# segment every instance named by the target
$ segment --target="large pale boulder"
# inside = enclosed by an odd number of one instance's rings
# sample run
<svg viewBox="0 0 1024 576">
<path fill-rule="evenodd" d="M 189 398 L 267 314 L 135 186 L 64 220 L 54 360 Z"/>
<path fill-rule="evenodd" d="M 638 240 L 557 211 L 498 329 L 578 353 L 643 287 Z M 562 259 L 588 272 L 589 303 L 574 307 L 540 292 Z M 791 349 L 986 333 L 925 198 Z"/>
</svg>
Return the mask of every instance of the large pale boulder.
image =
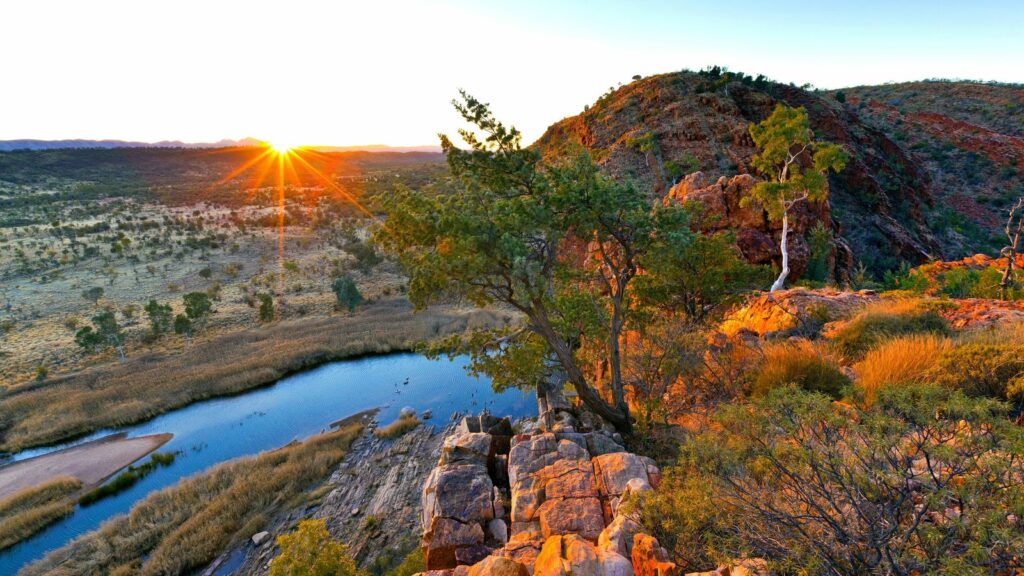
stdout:
<svg viewBox="0 0 1024 576">
<path fill-rule="evenodd" d="M 545 501 L 538 510 L 538 515 L 542 532 L 546 538 L 555 535 L 565 535 L 574 534 L 591 541 L 595 543 L 604 527 L 604 520 L 603 509 L 600 502 L 597 498 L 562 498 Z"/>
<path fill-rule="evenodd" d="M 487 466 L 493 457 L 492 435 L 484 433 L 465 433 L 448 436 L 444 441 L 439 464 L 443 466 L 450 464 L 475 464 Z"/>
<path fill-rule="evenodd" d="M 631 480 L 638 479 L 648 483 L 648 466 L 655 466 L 651 459 L 627 452 L 618 452 L 597 456 L 593 458 L 594 469 L 597 477 L 598 489 L 602 496 L 609 498 L 617 498 L 622 495 Z"/>
<path fill-rule="evenodd" d="M 631 557 L 634 540 L 634 536 L 641 531 L 641 526 L 635 521 L 622 514 L 618 514 L 612 521 L 600 534 L 598 540 L 598 546 L 599 550 L 608 550 L 628 558 Z"/>
</svg>

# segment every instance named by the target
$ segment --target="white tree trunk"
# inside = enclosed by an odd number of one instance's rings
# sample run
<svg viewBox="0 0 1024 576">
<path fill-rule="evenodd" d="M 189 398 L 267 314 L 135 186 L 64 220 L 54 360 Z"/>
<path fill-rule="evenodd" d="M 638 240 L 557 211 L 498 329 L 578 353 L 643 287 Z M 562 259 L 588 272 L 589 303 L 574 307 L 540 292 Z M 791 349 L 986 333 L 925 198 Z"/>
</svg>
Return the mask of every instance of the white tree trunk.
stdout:
<svg viewBox="0 0 1024 576">
<path fill-rule="evenodd" d="M 790 271 L 789 267 L 788 244 L 788 212 L 783 204 L 784 208 L 782 218 L 782 232 L 780 245 L 782 260 L 782 268 L 780 274 L 770 288 L 770 292 L 774 292 L 783 288 L 786 279 Z"/>
</svg>

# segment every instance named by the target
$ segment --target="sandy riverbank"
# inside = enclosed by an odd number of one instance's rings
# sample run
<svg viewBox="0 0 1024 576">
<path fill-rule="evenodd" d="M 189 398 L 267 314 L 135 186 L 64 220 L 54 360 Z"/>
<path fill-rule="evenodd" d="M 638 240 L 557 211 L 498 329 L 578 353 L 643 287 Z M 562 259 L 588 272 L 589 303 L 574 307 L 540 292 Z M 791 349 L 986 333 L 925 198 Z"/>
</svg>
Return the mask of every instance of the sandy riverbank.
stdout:
<svg viewBox="0 0 1024 576">
<path fill-rule="evenodd" d="M 129 438 L 122 434 L 117 434 L 47 454 L 16 462 L 0 467 L 0 499 L 23 488 L 34 486 L 58 476 L 68 476 L 78 478 L 87 487 L 97 485 L 119 470 L 152 452 L 170 440 L 173 435 L 168 433 Z"/>
</svg>

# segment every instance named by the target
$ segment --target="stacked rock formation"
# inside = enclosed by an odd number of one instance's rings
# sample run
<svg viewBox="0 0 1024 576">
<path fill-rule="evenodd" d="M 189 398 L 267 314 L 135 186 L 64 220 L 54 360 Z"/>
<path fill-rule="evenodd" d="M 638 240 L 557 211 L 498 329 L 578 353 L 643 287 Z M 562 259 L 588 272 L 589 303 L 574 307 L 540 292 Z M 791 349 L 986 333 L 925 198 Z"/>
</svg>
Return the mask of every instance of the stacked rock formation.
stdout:
<svg viewBox="0 0 1024 576">
<path fill-rule="evenodd" d="M 545 431 L 532 421 L 515 435 L 508 419 L 486 415 L 466 417 L 446 440 L 437 466 L 422 490 L 424 542 L 428 576 L 539 575 L 593 574 L 598 576 L 671 575 L 680 573 L 654 537 L 642 533 L 638 520 L 619 505 L 635 493 L 653 489 L 660 479 L 660 471 L 651 459 L 625 451 L 618 435 L 605 429 L 577 432 L 572 418 L 562 411 L 556 419 L 558 432 Z"/>
</svg>

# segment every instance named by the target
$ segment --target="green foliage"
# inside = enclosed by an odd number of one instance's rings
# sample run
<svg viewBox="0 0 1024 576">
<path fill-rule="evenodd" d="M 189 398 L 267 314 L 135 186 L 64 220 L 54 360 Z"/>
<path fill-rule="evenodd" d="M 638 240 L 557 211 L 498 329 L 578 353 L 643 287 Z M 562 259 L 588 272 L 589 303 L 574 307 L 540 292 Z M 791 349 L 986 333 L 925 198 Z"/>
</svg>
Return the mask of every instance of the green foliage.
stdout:
<svg viewBox="0 0 1024 576">
<path fill-rule="evenodd" d="M 845 92 L 841 91 L 837 91 L 834 95 L 835 100 L 840 103 L 845 103 L 846 101 L 846 96 Z"/>
<path fill-rule="evenodd" d="M 617 352 L 621 335 L 628 318 L 629 294 L 641 259 L 655 243 L 690 242 L 689 229 L 658 231 L 659 222 L 683 223 L 682 206 L 652 208 L 644 192 L 630 182 L 606 179 L 584 152 L 558 164 L 543 164 L 537 150 L 522 148 L 520 132 L 497 121 L 485 104 L 463 93 L 463 101 L 454 103 L 457 109 L 478 131 L 459 130 L 470 150 L 460 150 L 444 135 L 441 140 L 457 187 L 433 196 L 402 189 L 379 199 L 387 217 L 374 238 L 383 249 L 395 255 L 409 276 L 409 297 L 417 307 L 452 298 L 462 298 L 482 307 L 501 302 L 521 312 L 526 320 L 525 330 L 470 338 L 475 368 L 483 369 L 512 360 L 538 360 L 534 354 L 508 355 L 508 351 L 532 350 L 536 339 L 525 345 L 521 338 L 538 338 L 559 363 L 586 405 L 621 429 L 629 426 Z M 610 405 L 598 396 L 584 375 L 574 351 L 581 337 L 610 347 L 612 401 Z M 541 365 L 510 370 L 517 374 L 540 372 Z M 586 264 L 577 266 L 578 257 L 586 255 Z M 536 385 L 536 380 L 519 384 Z"/>
<path fill-rule="evenodd" d="M 124 340 L 124 334 L 121 330 L 112 311 L 103 311 L 92 318 L 92 326 L 83 327 L 75 334 L 75 342 L 84 349 L 90 351 L 114 347 L 119 348 L 123 346 Z"/>
<path fill-rule="evenodd" d="M 356 239 L 354 239 L 344 245 L 345 251 L 352 255 L 355 260 L 355 268 L 366 274 L 370 272 L 379 264 L 383 261 L 383 257 L 377 253 L 372 244 Z"/>
<path fill-rule="evenodd" d="M 104 291 L 103 287 L 91 287 L 91 288 L 84 290 L 81 295 L 85 299 L 95 304 L 99 299 L 103 297 Z"/>
<path fill-rule="evenodd" d="M 349 554 L 347 546 L 331 538 L 326 529 L 325 520 L 302 520 L 295 532 L 277 537 L 277 543 L 281 551 L 279 555 L 271 561 L 269 575 L 274 576 L 361 576 L 365 573 L 360 570 Z"/>
<path fill-rule="evenodd" d="M 885 338 L 920 333 L 932 333 L 945 335 L 950 333 L 947 321 L 935 310 L 927 307 L 909 307 L 901 309 L 892 309 L 868 310 L 857 315 L 840 328 L 832 337 L 833 342 L 844 355 L 850 358 L 859 358 L 869 349 Z"/>
<path fill-rule="evenodd" d="M 666 175 L 670 182 L 675 182 L 684 176 L 697 171 L 701 168 L 700 162 L 694 155 L 685 152 L 678 160 L 669 160 L 665 161 L 663 166 Z"/>
<path fill-rule="evenodd" d="M 275 311 L 273 299 L 271 295 L 266 293 L 258 293 L 256 296 L 260 303 L 258 310 L 258 317 L 259 321 L 265 323 L 272 322 L 275 318 Z"/>
<path fill-rule="evenodd" d="M 898 290 L 907 291 L 916 294 L 923 294 L 931 288 L 931 282 L 927 276 L 919 270 L 912 269 L 907 261 L 902 261 L 899 268 L 895 271 L 891 270 L 887 270 L 884 274 L 883 279 L 883 287 L 887 290 Z"/>
<path fill-rule="evenodd" d="M 1024 514 L 1024 494 L 1018 468 L 1024 453 L 1024 430 L 1008 420 L 1007 405 L 990 400 L 973 400 L 946 388 L 915 385 L 880 390 L 878 400 L 870 409 L 834 404 L 829 398 L 793 387 L 774 390 L 751 403 L 720 407 L 711 426 L 684 441 L 678 466 L 668 471 L 659 489 L 640 504 L 645 524 L 689 571 L 704 570 L 723 560 L 740 557 L 768 558 L 772 572 L 815 575 L 984 574 L 1012 571 L 1024 546 L 1024 532 L 1008 518 Z"/>
<path fill-rule="evenodd" d="M 832 248 L 831 239 L 831 235 L 822 222 L 817 222 L 814 227 L 810 230 L 810 236 L 809 241 L 811 252 L 807 267 L 806 276 L 809 279 L 816 282 L 825 282 L 829 280 L 828 259 Z"/>
<path fill-rule="evenodd" d="M 852 381 L 842 372 L 836 362 L 806 341 L 775 344 L 767 346 L 764 351 L 764 358 L 755 378 L 751 390 L 755 396 L 761 396 L 779 388 L 795 385 L 804 390 L 826 394 L 833 398 L 839 398 Z"/>
<path fill-rule="evenodd" d="M 345 309 L 352 313 L 358 305 L 364 300 L 355 282 L 351 277 L 346 276 L 337 278 L 332 282 L 332 289 L 336 297 L 337 307 Z"/>
<path fill-rule="evenodd" d="M 193 323 L 186 314 L 179 314 L 175 316 L 173 324 L 173 329 L 176 334 L 183 335 L 190 339 L 193 329 Z"/>
<path fill-rule="evenodd" d="M 1024 400 L 1024 344 L 1017 342 L 1001 344 L 969 343 L 950 350 L 941 356 L 935 375 L 935 382 L 961 390 L 968 395 L 989 397 L 1019 401 Z"/>
<path fill-rule="evenodd" d="M 183 296 L 184 309 L 187 316 L 194 324 L 200 322 L 208 316 L 212 311 L 212 303 L 210 297 L 204 292 L 190 292 Z"/>
<path fill-rule="evenodd" d="M 995 268 L 989 267 L 978 270 L 967 267 L 958 267 L 940 274 L 938 278 L 941 293 L 954 298 L 982 298 L 997 299 L 1001 297 L 1000 288 L 1000 282 L 1003 274 Z M 1012 291 L 1011 297 L 1016 296 L 1016 291 Z"/>
<path fill-rule="evenodd" d="M 844 168 L 849 156 L 840 145 L 816 141 L 810 128 L 807 113 L 803 108 L 791 108 L 779 103 L 767 120 L 759 124 L 751 125 L 749 131 L 760 152 L 752 159 L 752 165 L 768 179 L 753 186 L 748 197 L 743 200 L 744 205 L 756 204 L 763 206 L 772 220 L 779 221 L 792 203 L 806 199 L 811 202 L 823 201 L 827 196 L 828 188 L 826 175 L 830 171 L 838 172 Z M 811 166 L 807 170 L 799 160 L 805 151 L 810 153 Z"/>
<path fill-rule="evenodd" d="M 656 226 L 659 232 L 640 263 L 646 273 L 637 279 L 637 294 L 644 305 L 660 310 L 683 314 L 686 318 L 699 322 L 718 318 L 724 309 L 738 302 L 751 290 L 769 280 L 772 272 L 766 267 L 748 265 L 739 253 L 730 234 L 724 233 L 705 234 L 691 231 L 687 214 L 693 215 L 693 227 L 699 230 L 701 217 L 700 205 L 688 205 L 687 211 L 660 214 Z M 679 219 L 675 222 L 667 222 L 668 217 Z"/>
<path fill-rule="evenodd" d="M 161 335 L 171 330 L 173 322 L 173 314 L 171 306 L 167 304 L 160 305 L 155 299 L 151 299 L 144 308 L 150 321 L 151 333 L 157 336 Z"/>
<path fill-rule="evenodd" d="M 387 572 L 385 576 L 412 576 L 426 570 L 425 560 L 422 548 L 416 547 L 406 556 L 400 564 L 393 569 Z"/>
</svg>

